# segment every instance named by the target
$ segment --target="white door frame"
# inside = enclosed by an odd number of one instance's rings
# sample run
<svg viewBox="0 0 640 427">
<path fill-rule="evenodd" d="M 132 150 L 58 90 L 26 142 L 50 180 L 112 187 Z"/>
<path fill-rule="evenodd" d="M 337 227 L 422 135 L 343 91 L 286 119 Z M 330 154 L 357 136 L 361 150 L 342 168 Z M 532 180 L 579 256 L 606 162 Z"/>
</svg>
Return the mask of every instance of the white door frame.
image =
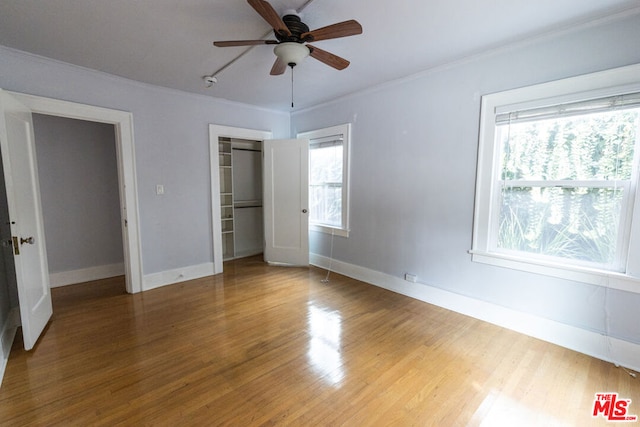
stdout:
<svg viewBox="0 0 640 427">
<path fill-rule="evenodd" d="M 124 256 L 124 263 L 126 279 L 126 289 L 128 293 L 137 293 L 142 291 L 142 264 L 139 227 L 139 218 L 135 164 L 135 152 L 133 132 L 133 118 L 131 113 L 127 112 L 82 104 L 13 92 L 8 92 L 29 108 L 35 113 L 96 122 L 112 124 L 115 128 L 115 133 L 121 214 Z"/>
<path fill-rule="evenodd" d="M 214 274 L 218 274 L 223 272 L 222 230 L 221 221 L 220 184 L 219 167 L 218 144 L 219 137 L 223 137 L 263 141 L 266 139 L 271 139 L 272 131 L 265 131 L 209 124 L 211 179 L 212 228 L 213 238 L 213 250 Z"/>
</svg>

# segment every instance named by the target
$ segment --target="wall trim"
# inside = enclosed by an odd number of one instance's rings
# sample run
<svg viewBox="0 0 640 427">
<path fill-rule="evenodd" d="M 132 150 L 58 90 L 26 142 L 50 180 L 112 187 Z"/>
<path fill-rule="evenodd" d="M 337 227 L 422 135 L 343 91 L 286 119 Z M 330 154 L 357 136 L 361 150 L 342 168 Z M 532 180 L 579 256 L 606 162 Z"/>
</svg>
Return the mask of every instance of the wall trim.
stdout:
<svg viewBox="0 0 640 427">
<path fill-rule="evenodd" d="M 97 266 L 74 270 L 71 270 L 62 272 L 50 273 L 50 287 L 52 288 L 87 282 L 90 281 L 104 279 L 124 275 L 125 271 L 124 263 L 117 263 L 107 265 Z"/>
<path fill-rule="evenodd" d="M 214 275 L 214 262 L 208 262 L 202 264 L 179 268 L 145 275 L 143 279 L 143 291 L 149 290 L 186 281 L 192 280 Z"/>
<path fill-rule="evenodd" d="M 0 334 L 0 386 L 1 386 L 3 378 L 8 361 L 13 342 L 15 338 L 17 330 L 20 324 L 19 307 L 14 307 L 10 312 Z"/>
<path fill-rule="evenodd" d="M 600 359 L 635 370 L 640 372 L 640 345 L 619 339 L 511 309 L 488 302 L 472 298 L 422 283 L 414 283 L 380 272 L 311 253 L 309 263 L 321 268 L 328 268 L 330 262 L 332 271 L 367 283 L 490 323 Z"/>
</svg>

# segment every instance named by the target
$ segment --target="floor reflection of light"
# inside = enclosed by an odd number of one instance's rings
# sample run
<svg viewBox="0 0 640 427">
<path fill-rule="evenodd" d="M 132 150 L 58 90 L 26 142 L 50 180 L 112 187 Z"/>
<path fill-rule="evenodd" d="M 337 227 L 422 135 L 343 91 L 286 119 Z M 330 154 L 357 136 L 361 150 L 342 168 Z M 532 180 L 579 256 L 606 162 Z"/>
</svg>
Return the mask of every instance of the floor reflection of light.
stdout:
<svg viewBox="0 0 640 427">
<path fill-rule="evenodd" d="M 325 380 L 334 385 L 339 385 L 344 377 L 344 372 L 342 364 L 342 359 L 340 351 L 341 339 L 341 318 L 339 313 L 327 311 L 310 304 L 308 314 L 309 329 L 311 337 L 309 345 L 308 357 L 313 369 Z"/>
</svg>

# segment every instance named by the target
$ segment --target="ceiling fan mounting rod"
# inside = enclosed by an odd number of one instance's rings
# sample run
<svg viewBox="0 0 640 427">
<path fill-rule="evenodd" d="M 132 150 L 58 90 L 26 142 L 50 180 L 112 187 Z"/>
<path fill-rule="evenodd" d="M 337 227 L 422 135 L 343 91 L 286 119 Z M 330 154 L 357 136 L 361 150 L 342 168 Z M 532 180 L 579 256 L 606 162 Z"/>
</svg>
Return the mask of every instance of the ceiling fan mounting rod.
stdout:
<svg viewBox="0 0 640 427">
<path fill-rule="evenodd" d="M 300 14 L 305 8 L 311 4 L 314 0 L 309 0 L 306 2 L 296 10 L 296 13 Z"/>
<path fill-rule="evenodd" d="M 241 58 L 250 52 L 255 46 L 251 46 L 230 61 L 217 70 L 210 75 L 214 77 L 215 77 L 223 71 L 239 60 Z M 262 37 L 262 39 L 263 39 L 268 36 L 272 33 L 272 30 L 268 30 Z"/>
</svg>

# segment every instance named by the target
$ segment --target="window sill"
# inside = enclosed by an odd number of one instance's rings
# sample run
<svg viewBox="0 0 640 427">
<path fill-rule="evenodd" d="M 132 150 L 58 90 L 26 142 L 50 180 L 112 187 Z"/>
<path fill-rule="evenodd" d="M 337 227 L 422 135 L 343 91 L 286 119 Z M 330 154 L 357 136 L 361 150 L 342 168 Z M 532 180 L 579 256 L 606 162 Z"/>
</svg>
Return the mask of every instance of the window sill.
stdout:
<svg viewBox="0 0 640 427">
<path fill-rule="evenodd" d="M 474 250 L 468 251 L 472 256 L 472 261 L 502 267 L 549 276 L 621 290 L 634 293 L 640 293 L 640 278 L 621 273 L 603 270 L 593 269 L 582 267 L 550 263 L 504 254 Z"/>
<path fill-rule="evenodd" d="M 312 231 L 320 232 L 337 236 L 344 237 L 349 237 L 349 230 L 324 225 L 314 224 L 309 224 L 309 230 Z"/>
</svg>

